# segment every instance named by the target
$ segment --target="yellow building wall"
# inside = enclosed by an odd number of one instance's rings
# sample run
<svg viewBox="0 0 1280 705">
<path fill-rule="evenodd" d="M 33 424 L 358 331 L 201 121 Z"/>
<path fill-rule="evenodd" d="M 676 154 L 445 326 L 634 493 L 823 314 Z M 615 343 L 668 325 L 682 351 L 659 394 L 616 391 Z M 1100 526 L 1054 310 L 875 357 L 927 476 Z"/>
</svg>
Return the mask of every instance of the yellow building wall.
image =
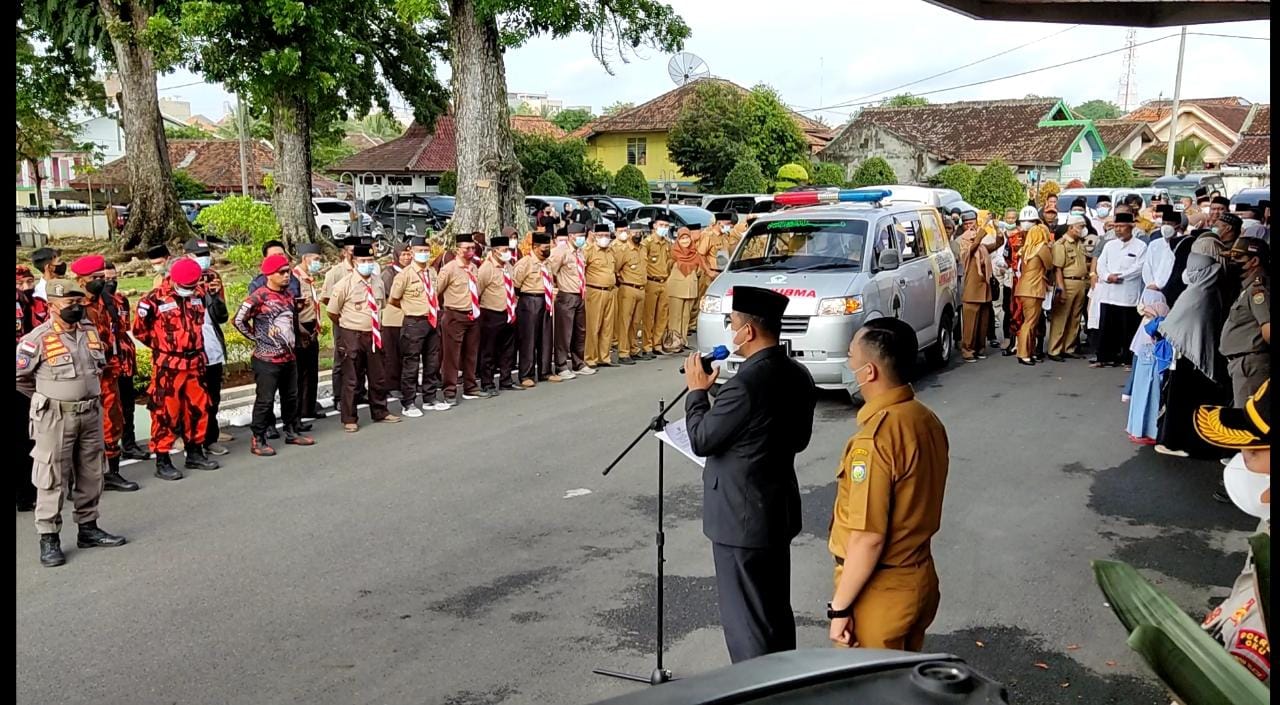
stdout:
<svg viewBox="0 0 1280 705">
<path fill-rule="evenodd" d="M 588 140 L 588 156 L 601 161 L 605 168 L 614 173 L 627 163 L 627 146 L 629 138 L 644 138 L 646 142 L 646 164 L 636 165 L 650 183 L 666 179 L 689 181 L 671 161 L 667 149 L 667 132 L 650 132 L 622 133 L 599 133 Z"/>
</svg>

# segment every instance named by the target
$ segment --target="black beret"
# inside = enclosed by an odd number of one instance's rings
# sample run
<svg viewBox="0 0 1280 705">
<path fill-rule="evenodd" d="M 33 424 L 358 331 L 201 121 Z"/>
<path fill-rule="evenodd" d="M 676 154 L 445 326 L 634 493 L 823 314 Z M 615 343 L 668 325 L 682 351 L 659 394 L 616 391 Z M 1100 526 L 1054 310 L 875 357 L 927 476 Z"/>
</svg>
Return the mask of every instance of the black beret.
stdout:
<svg viewBox="0 0 1280 705">
<path fill-rule="evenodd" d="M 1212 199 L 1211 203 L 1215 205 L 1221 205 L 1227 208 L 1229 208 L 1231 204 L 1229 199 L 1223 196 L 1219 196 Z"/>
<path fill-rule="evenodd" d="M 311 243 L 303 243 L 298 246 L 298 254 L 301 256 L 312 254 L 321 254 L 322 250 L 319 244 Z"/>
<path fill-rule="evenodd" d="M 1132 224 L 1135 222 L 1134 215 L 1128 212 L 1120 212 L 1115 214 L 1114 219 L 1114 224 L 1120 224 L 1125 223 Z"/>
<path fill-rule="evenodd" d="M 474 238 L 472 234 L 468 233 L 460 233 L 455 238 L 455 243 L 458 244 L 474 243 Z"/>
<path fill-rule="evenodd" d="M 611 231 L 609 227 L 606 223 L 596 223 L 593 228 L 593 233 L 610 233 Z"/>
<path fill-rule="evenodd" d="M 500 247 L 510 247 L 510 238 L 506 236 L 500 235 L 492 238 L 489 244 L 490 246 L 495 248 Z"/>
<path fill-rule="evenodd" d="M 410 239 L 409 244 L 412 247 L 421 247 L 428 246 L 428 240 L 424 237 L 420 236 L 416 236 Z"/>
<path fill-rule="evenodd" d="M 534 232 L 532 235 L 532 244 L 537 245 L 551 244 L 551 236 L 544 232 Z"/>
<path fill-rule="evenodd" d="M 369 244 L 361 243 L 353 245 L 353 256 L 358 257 L 370 257 L 374 256 L 373 247 Z"/>
<path fill-rule="evenodd" d="M 734 286 L 733 291 L 733 300 L 732 307 L 733 311 L 759 317 L 767 321 L 780 321 L 789 301 L 788 297 L 780 293 L 764 288 L 745 286 Z"/>
<path fill-rule="evenodd" d="M 167 259 L 170 255 L 167 247 L 163 245 L 158 245 L 148 249 L 146 253 L 148 259 Z"/>
</svg>

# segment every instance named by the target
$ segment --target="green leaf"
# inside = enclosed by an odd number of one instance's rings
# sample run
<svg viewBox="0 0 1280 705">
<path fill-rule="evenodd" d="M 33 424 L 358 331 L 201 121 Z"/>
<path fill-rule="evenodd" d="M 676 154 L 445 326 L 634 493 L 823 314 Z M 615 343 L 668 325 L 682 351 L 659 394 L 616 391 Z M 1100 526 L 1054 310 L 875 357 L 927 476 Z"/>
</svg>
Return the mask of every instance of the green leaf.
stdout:
<svg viewBox="0 0 1280 705">
<path fill-rule="evenodd" d="M 1265 622 L 1267 626 L 1267 633 L 1270 634 L 1269 625 L 1270 567 L 1270 536 L 1266 533 L 1259 533 L 1249 538 L 1249 543 L 1252 549 L 1258 593 Z"/>
<path fill-rule="evenodd" d="M 1089 178 L 1089 185 L 1093 188 L 1120 188 L 1133 186 L 1136 174 L 1128 162 L 1118 155 L 1110 155 L 1095 164 Z"/>
<path fill-rule="evenodd" d="M 886 160 L 878 156 L 873 156 L 862 161 L 854 172 L 849 185 L 855 188 L 877 185 L 891 185 L 897 183 L 897 177 Z"/>
<path fill-rule="evenodd" d="M 1015 176 L 1013 171 L 1004 161 L 996 159 L 990 162 L 978 172 L 971 195 L 971 203 L 979 208 L 998 214 L 1011 209 L 1016 210 L 1026 204 L 1027 196 L 1025 189 Z"/>
<path fill-rule="evenodd" d="M 620 196 L 634 199 L 646 204 L 651 203 L 651 193 L 648 183 L 643 174 L 636 166 L 628 164 L 619 168 L 613 183 L 613 193 Z"/>
</svg>

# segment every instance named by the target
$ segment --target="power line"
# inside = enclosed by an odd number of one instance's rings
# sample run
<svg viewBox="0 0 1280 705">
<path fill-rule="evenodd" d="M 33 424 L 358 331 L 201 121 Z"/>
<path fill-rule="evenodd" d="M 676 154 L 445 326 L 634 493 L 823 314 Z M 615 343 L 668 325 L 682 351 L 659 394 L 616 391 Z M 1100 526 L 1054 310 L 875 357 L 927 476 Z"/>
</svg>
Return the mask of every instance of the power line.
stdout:
<svg viewBox="0 0 1280 705">
<path fill-rule="evenodd" d="M 199 85 L 205 84 L 207 82 L 203 80 L 199 80 L 194 82 L 172 86 L 164 87 L 158 87 L 157 90 L 160 91 L 166 91 Z"/>
<path fill-rule="evenodd" d="M 1188 32 L 1188 35 L 1225 38 L 1239 39 L 1263 41 L 1271 41 L 1271 37 L 1262 37 L 1214 33 L 1196 32 Z"/>
<path fill-rule="evenodd" d="M 1129 51 L 1131 47 L 1143 46 L 1179 36 L 1178 34 L 1171 34 L 1154 39 L 1145 41 L 1092 55 L 1003 76 L 912 94 L 916 96 L 924 96 L 978 86 L 1072 65 L 1117 53 Z M 796 112 L 808 112 L 831 111 L 837 108 L 865 106 L 876 104 L 880 100 L 849 102 L 816 108 L 804 109 Z"/>
</svg>

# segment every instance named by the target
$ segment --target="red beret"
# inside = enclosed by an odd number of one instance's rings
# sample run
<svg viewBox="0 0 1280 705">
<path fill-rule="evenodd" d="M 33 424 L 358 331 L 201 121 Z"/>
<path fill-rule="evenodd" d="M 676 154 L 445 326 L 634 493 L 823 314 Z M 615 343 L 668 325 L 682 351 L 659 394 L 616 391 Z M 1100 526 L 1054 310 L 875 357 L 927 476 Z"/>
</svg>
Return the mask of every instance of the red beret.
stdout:
<svg viewBox="0 0 1280 705">
<path fill-rule="evenodd" d="M 24 265 L 16 265 L 16 279 L 34 278 L 34 276 L 30 269 Z"/>
<path fill-rule="evenodd" d="M 169 275 L 171 280 L 178 285 L 188 287 L 192 286 L 198 282 L 202 274 L 202 270 L 199 264 L 194 260 L 190 258 L 183 258 L 174 262 L 170 269 Z"/>
<path fill-rule="evenodd" d="M 78 276 L 88 276 L 105 269 L 105 258 L 100 255 L 86 255 L 76 260 L 72 264 L 70 268 L 73 273 Z"/>
<path fill-rule="evenodd" d="M 260 272 L 264 275 L 268 275 L 273 274 L 289 266 L 289 259 L 283 255 L 276 254 L 265 258 L 260 265 Z"/>
</svg>

